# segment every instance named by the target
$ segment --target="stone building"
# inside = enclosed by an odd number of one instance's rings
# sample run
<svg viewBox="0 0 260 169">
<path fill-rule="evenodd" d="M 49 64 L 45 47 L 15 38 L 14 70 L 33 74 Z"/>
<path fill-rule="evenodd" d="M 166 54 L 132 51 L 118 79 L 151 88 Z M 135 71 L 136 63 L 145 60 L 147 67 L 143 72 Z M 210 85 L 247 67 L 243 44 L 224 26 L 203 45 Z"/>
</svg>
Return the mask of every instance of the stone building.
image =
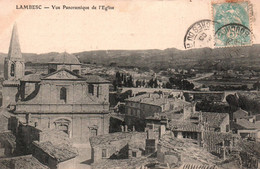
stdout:
<svg viewBox="0 0 260 169">
<path fill-rule="evenodd" d="M 5 80 L 3 83 L 3 107 L 8 107 L 12 113 L 18 117 L 20 121 L 29 124 L 43 128 L 58 129 L 68 134 L 70 138 L 76 141 L 81 141 L 88 140 L 89 137 L 108 133 L 109 125 L 109 118 L 107 115 L 109 111 L 109 81 L 105 80 L 98 76 L 90 75 L 82 77 L 80 73 L 81 64 L 75 56 L 67 53 L 63 53 L 58 55 L 49 63 L 47 75 L 43 74 L 32 74 L 24 75 L 25 66 L 20 47 L 18 37 L 16 24 L 13 29 L 8 56 L 5 60 Z"/>
<path fill-rule="evenodd" d="M 42 60 L 42 62 L 30 63 L 32 62 L 25 63 L 25 74 L 32 74 L 30 73 L 36 74 L 34 73 L 41 74 L 48 74 L 56 71 L 62 68 L 65 68 L 77 74 L 81 75 L 81 65 L 82 65 L 79 61 L 77 57 L 73 55 L 66 52 L 62 52 L 64 53 L 54 53 L 46 54 L 46 58 L 49 60 Z"/>
<path fill-rule="evenodd" d="M 113 133 L 109 134 L 90 138 L 91 150 L 91 158 L 94 163 L 107 159 L 125 159 L 130 158 L 139 157 L 144 153 L 145 149 L 145 143 L 147 136 L 148 135 L 144 132 L 116 132 L 118 133 Z"/>
</svg>

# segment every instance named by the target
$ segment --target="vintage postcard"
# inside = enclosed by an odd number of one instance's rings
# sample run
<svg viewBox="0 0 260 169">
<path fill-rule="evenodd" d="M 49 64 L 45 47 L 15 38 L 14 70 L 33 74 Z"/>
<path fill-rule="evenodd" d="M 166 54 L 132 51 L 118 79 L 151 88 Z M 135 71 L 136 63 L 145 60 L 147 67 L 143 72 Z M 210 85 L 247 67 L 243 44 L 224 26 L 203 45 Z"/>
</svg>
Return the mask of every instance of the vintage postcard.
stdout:
<svg viewBox="0 0 260 169">
<path fill-rule="evenodd" d="M 260 0 L 91 0 L 0 0 L 0 150 L 0 169 L 153 169 L 260 169 Z"/>
</svg>

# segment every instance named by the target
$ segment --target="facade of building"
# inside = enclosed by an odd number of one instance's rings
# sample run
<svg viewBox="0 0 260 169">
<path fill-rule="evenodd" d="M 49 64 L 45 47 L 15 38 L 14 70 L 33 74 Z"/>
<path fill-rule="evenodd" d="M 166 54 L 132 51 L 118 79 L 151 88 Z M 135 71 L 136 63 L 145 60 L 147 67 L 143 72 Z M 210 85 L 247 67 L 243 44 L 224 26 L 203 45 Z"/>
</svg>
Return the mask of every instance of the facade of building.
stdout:
<svg viewBox="0 0 260 169">
<path fill-rule="evenodd" d="M 145 94 L 130 98 L 125 100 L 126 102 L 125 107 L 127 116 L 134 116 L 143 119 L 147 118 L 145 117 L 154 116 L 155 114 L 159 114 L 166 111 L 171 110 L 180 111 L 184 109 L 187 105 L 191 104 L 183 100 L 175 98 L 175 97 L 170 98 L 168 97 L 169 95 L 154 93 L 150 94 L 149 92 L 149 94 Z"/>
<path fill-rule="evenodd" d="M 90 139 L 91 149 L 91 156 L 92 162 L 96 163 L 97 162 L 103 159 L 103 160 L 108 159 L 123 159 L 139 157 L 142 155 L 145 149 L 145 141 L 148 135 L 144 132 L 116 132 L 118 133 L 113 133 L 105 135 L 93 137 Z"/>
<path fill-rule="evenodd" d="M 43 128 L 58 129 L 66 133 L 76 141 L 88 140 L 89 137 L 108 133 L 109 127 L 109 117 L 107 116 L 109 111 L 109 81 L 105 80 L 98 76 L 91 75 L 83 77 L 80 74 L 80 67 L 81 65 L 77 58 L 73 55 L 66 53 L 59 54 L 54 60 L 50 62 L 47 75 L 43 74 L 32 74 L 24 75 L 25 68 L 18 39 L 17 27 L 15 25 L 13 29 L 11 41 L 8 56 L 5 60 L 5 80 L 3 83 L 3 107 L 8 107 L 12 113 L 18 116 L 20 121 L 29 124 Z"/>
<path fill-rule="evenodd" d="M 28 62 L 30 63 L 25 63 L 25 74 L 45 74 L 45 75 L 56 71 L 62 68 L 65 68 L 77 74 L 81 75 L 81 65 L 82 65 L 79 61 L 77 57 L 73 55 L 66 52 L 62 52 L 64 53 L 52 53 L 46 54 L 46 58 L 48 58 L 48 61 L 44 60 L 41 61 L 44 63 L 38 62 L 34 63 Z"/>
</svg>

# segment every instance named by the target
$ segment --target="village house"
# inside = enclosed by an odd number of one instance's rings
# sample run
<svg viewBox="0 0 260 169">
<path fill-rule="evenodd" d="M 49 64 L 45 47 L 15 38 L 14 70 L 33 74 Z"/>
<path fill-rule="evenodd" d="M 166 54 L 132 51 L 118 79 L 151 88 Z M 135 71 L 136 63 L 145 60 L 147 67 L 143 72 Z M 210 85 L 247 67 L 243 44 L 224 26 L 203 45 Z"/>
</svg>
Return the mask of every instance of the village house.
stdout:
<svg viewBox="0 0 260 169">
<path fill-rule="evenodd" d="M 33 126 L 19 122 L 19 124 L 16 135 L 17 139 L 16 140 L 16 148 L 17 154 L 32 154 L 33 157 L 37 159 L 43 164 L 47 166 L 52 169 L 67 168 L 73 168 L 75 163 L 74 159 L 78 154 L 76 148 L 72 147 L 72 143 L 67 134 L 57 129 L 53 129 L 45 128 L 45 129 Z"/>
<path fill-rule="evenodd" d="M 248 117 L 249 115 L 250 114 L 246 111 L 240 108 L 238 110 L 232 113 L 233 118 L 230 120 L 236 121 L 238 119 L 243 119 Z"/>
<path fill-rule="evenodd" d="M 126 104 L 125 103 L 126 114 L 129 116 L 133 116 L 138 117 L 143 119 L 146 117 L 152 116 L 156 114 L 157 113 L 161 113 L 168 110 L 179 111 L 184 107 L 188 105 L 190 105 L 190 103 L 183 101 L 185 100 L 178 99 L 174 97 L 169 97 L 169 95 L 166 95 L 158 93 L 147 93 L 149 94 L 144 94 L 137 96 L 129 98 L 125 100 Z"/>
<path fill-rule="evenodd" d="M 242 137 L 242 138 L 247 139 L 248 139 L 260 142 L 260 121 L 255 121 L 254 118 L 251 122 L 250 119 L 237 119 L 236 121 L 231 123 L 232 125 L 232 129 L 234 133 L 236 133 Z"/>
<path fill-rule="evenodd" d="M 0 158 L 0 168 L 3 169 L 33 169 L 31 168 L 38 169 L 50 169 L 50 168 L 40 163 L 36 158 L 31 155 L 23 155 L 25 156 L 12 157 L 4 158 Z"/>
<path fill-rule="evenodd" d="M 37 159 L 43 164 L 47 166 L 51 169 L 68 169 L 75 168 L 75 157 L 79 154 L 77 154 L 76 150 L 69 146 L 65 144 L 53 145 L 50 141 L 44 142 L 33 141 L 33 151 L 32 155 Z"/>
<path fill-rule="evenodd" d="M 16 139 L 15 137 L 10 131 L 8 132 L 4 132 L 0 133 L 0 158 L 5 157 L 10 157 L 14 155 L 14 153 L 16 146 L 16 141 L 15 143 Z"/>
<path fill-rule="evenodd" d="M 123 159 L 134 158 L 139 157 L 145 153 L 145 142 L 147 137 L 147 133 L 143 132 L 116 132 L 118 133 L 113 133 L 105 135 L 98 136 L 92 137 L 90 138 L 91 152 L 91 156 L 92 162 L 96 163 L 97 162 L 103 159 Z"/>
<path fill-rule="evenodd" d="M 145 120 L 149 126 L 149 124 L 157 124 L 157 128 L 160 126 L 161 120 L 167 123 L 167 119 L 171 118 L 172 117 L 167 117 L 167 115 L 171 116 L 170 113 L 163 113 L 169 111 L 173 112 L 192 111 L 195 107 L 189 105 L 194 105 L 179 98 L 177 98 L 172 95 L 166 95 L 163 93 L 158 92 L 160 93 L 150 93 L 144 94 L 129 98 L 125 100 L 125 108 L 126 116 L 125 120 L 127 125 L 130 126 L 141 126 L 141 125 L 145 127 Z M 145 129 L 136 129 L 139 131 L 143 131 Z"/>
<path fill-rule="evenodd" d="M 44 61 L 40 63 L 38 62 L 34 63 L 28 62 L 30 63 L 25 63 L 25 74 L 43 74 L 47 75 L 48 74 L 56 71 L 62 68 L 65 68 L 76 74 L 81 75 L 81 65 L 82 65 L 76 57 L 66 52 L 62 52 L 64 53 L 53 53 L 50 61 L 44 62 Z"/>
<path fill-rule="evenodd" d="M 10 130 L 10 126 L 9 122 L 10 114 L 6 109 L 2 108 L 0 108 L 0 157 L 8 157 L 13 156 L 16 145 L 15 141 L 16 139 L 14 135 Z"/>
<path fill-rule="evenodd" d="M 229 132 L 230 130 L 230 125 L 229 114 L 227 113 L 221 113 L 205 112 L 201 112 L 199 113 L 201 117 L 200 118 L 201 122 L 209 129 L 207 130 L 218 132 Z"/>
<path fill-rule="evenodd" d="M 25 66 L 24 59 L 21 52 L 16 25 L 14 25 L 12 33 L 8 55 L 5 59 L 4 69 L 3 96 L 3 106 L 4 108 L 8 107 L 11 113 L 19 117 L 20 122 L 29 123 L 34 126 L 38 126 L 42 128 L 57 129 L 65 133 L 76 142 L 88 141 L 89 137 L 98 135 L 107 134 L 109 129 L 109 119 L 108 115 L 109 111 L 109 81 L 94 75 L 81 76 L 80 69 L 81 64 L 76 56 L 66 53 L 58 54 L 53 60 L 48 63 L 48 69 L 47 74 L 40 74 L 38 73 L 25 75 Z"/>
<path fill-rule="evenodd" d="M 208 152 L 193 141 L 194 140 L 188 139 L 184 140 L 182 139 L 176 138 L 170 134 L 165 134 L 159 141 L 157 148 L 157 159 L 160 163 L 164 164 L 168 164 L 171 168 L 177 168 L 187 164 L 192 165 L 205 165 L 204 167 L 212 168 L 217 165 L 218 162 L 220 161 L 218 157 L 215 156 Z"/>
</svg>

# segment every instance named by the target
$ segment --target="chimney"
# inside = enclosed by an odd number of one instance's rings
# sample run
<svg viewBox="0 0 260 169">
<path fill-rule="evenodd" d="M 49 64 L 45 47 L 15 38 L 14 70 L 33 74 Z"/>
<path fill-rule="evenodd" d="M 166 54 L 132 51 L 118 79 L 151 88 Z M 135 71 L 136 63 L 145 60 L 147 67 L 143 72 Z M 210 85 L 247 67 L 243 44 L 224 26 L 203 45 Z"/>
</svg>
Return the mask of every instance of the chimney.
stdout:
<svg viewBox="0 0 260 169">
<path fill-rule="evenodd" d="M 28 113 L 26 115 L 26 124 L 29 124 L 31 120 L 31 115 L 32 114 Z"/>
<path fill-rule="evenodd" d="M 128 127 L 129 126 L 125 125 L 125 132 L 128 132 Z"/>
<path fill-rule="evenodd" d="M 161 125 L 159 129 L 159 139 L 162 138 L 162 137 L 165 133 L 165 125 Z"/>
</svg>

